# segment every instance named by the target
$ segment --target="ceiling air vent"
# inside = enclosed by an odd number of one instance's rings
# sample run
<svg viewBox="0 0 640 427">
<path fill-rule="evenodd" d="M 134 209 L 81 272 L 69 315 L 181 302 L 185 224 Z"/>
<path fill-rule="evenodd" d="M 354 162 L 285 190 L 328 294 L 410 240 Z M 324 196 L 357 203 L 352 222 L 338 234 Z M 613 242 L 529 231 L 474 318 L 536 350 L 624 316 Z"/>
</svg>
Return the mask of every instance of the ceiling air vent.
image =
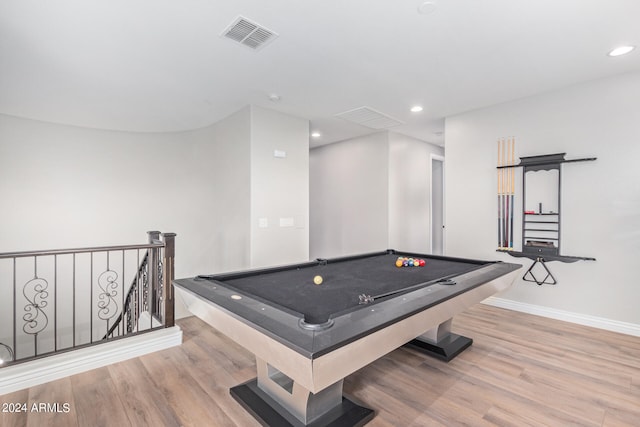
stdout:
<svg viewBox="0 0 640 427">
<path fill-rule="evenodd" d="M 254 50 L 259 50 L 278 36 L 278 34 L 273 31 L 259 25 L 246 18 L 239 16 L 223 31 L 222 36 L 231 39 L 248 47 Z"/>
<path fill-rule="evenodd" d="M 364 106 L 335 115 L 336 117 L 374 129 L 386 129 L 403 124 L 403 122 L 369 107 Z"/>
</svg>

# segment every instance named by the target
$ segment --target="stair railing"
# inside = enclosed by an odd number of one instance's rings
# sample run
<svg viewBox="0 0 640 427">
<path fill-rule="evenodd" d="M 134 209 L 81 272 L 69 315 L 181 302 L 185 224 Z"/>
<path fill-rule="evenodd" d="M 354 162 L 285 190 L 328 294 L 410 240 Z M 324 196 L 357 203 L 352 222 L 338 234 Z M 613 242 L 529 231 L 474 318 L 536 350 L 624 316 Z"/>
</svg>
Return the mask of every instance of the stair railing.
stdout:
<svg viewBox="0 0 640 427">
<path fill-rule="evenodd" d="M 158 329 L 174 326 L 174 302 L 171 282 L 174 276 L 175 233 L 148 232 L 148 244 L 0 253 L 0 367 Z"/>
</svg>

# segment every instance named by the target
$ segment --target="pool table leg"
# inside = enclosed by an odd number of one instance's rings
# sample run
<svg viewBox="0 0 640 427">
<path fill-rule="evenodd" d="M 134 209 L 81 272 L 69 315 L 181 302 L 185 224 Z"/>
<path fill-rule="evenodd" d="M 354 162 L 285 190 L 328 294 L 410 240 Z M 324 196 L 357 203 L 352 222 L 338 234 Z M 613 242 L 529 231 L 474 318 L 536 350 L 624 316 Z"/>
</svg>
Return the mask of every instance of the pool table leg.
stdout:
<svg viewBox="0 0 640 427">
<path fill-rule="evenodd" d="M 408 343 L 407 346 L 411 347 L 431 356 L 448 362 L 454 358 L 472 344 L 472 339 L 452 333 L 451 328 L 453 319 L 451 318 L 436 327 L 424 333 Z"/>
<path fill-rule="evenodd" d="M 259 421 L 264 425 L 275 426 L 354 426 L 363 425 L 374 416 L 374 411 L 356 404 L 342 395 L 343 379 L 315 394 L 306 389 L 281 372 L 256 356 L 257 371 L 258 375 L 256 379 L 232 388 L 231 393 L 233 397 Z"/>
</svg>

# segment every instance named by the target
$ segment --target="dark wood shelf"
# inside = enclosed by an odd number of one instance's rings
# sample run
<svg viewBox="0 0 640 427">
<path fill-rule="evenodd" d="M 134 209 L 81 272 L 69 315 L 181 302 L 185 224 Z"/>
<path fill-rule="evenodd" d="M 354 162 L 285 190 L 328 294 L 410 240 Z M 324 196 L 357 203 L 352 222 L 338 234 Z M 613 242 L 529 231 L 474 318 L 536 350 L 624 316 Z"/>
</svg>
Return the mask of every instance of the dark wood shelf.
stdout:
<svg viewBox="0 0 640 427">
<path fill-rule="evenodd" d="M 496 251 L 506 253 L 514 257 L 528 258 L 534 260 L 541 258 L 545 261 L 558 261 L 566 263 L 571 263 L 579 261 L 595 261 L 596 259 L 592 257 L 569 256 L 563 255 L 550 255 L 542 254 L 528 253 L 517 251 L 501 249 L 497 249 Z"/>
<path fill-rule="evenodd" d="M 563 163 L 568 163 L 590 161 L 594 161 L 598 159 L 595 157 L 572 159 L 564 159 L 564 155 L 567 153 L 557 153 L 559 154 L 524 157 L 521 160 L 519 164 L 511 165 L 497 166 L 497 169 L 512 168 L 530 166 L 540 166 L 544 167 L 548 165 L 555 165 Z"/>
</svg>

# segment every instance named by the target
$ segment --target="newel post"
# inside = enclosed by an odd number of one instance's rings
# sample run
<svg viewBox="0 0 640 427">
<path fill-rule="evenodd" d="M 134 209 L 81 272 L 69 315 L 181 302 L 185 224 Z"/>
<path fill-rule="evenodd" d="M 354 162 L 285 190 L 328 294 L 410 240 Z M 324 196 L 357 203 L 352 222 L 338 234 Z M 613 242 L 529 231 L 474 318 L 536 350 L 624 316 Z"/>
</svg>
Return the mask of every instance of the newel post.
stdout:
<svg viewBox="0 0 640 427">
<path fill-rule="evenodd" d="M 149 283 L 148 287 L 149 291 L 148 302 L 148 308 L 150 316 L 154 317 L 160 315 L 157 302 L 159 301 L 160 295 L 158 295 L 160 287 L 160 277 L 158 267 L 160 260 L 159 248 L 151 247 L 148 252 L 148 279 Z M 158 244 L 160 237 L 160 231 L 148 231 L 148 242 L 151 244 Z"/>
<path fill-rule="evenodd" d="M 162 236 L 164 241 L 164 245 L 163 274 L 165 295 L 164 296 L 164 314 L 163 318 L 165 327 L 172 327 L 175 323 L 174 288 L 173 290 L 174 268 L 175 246 L 175 233 L 163 233 Z"/>
</svg>

